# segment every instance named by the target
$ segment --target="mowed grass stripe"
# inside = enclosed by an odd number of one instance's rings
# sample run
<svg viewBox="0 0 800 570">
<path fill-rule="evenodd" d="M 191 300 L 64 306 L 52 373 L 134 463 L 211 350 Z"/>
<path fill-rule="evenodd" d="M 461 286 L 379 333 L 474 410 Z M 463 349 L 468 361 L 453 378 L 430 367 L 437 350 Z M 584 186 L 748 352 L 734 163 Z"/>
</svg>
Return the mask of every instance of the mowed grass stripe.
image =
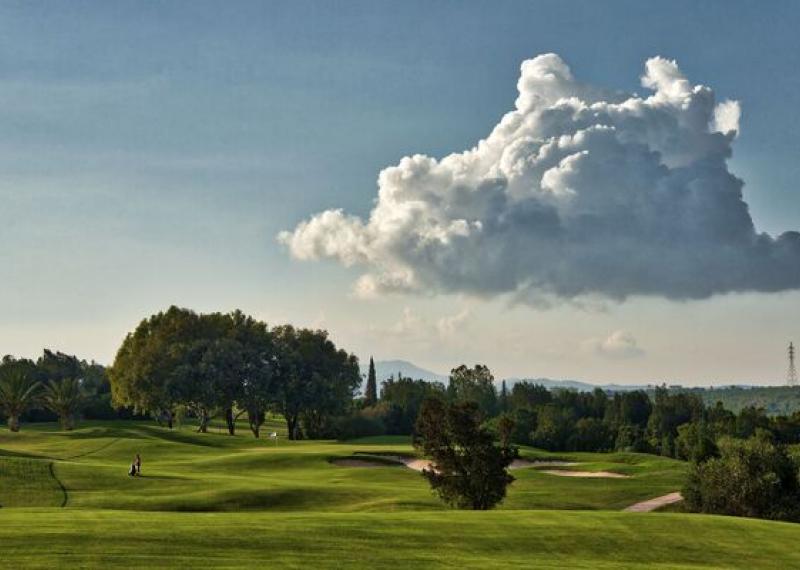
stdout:
<svg viewBox="0 0 800 570">
<path fill-rule="evenodd" d="M 61 506 L 65 504 L 66 491 L 55 476 L 51 462 L 44 460 L 0 455 L 0 506 L 5 509 L 13 507 L 46 507 Z"/>
<path fill-rule="evenodd" d="M 77 567 L 98 568 L 148 567 L 171 568 L 204 567 L 233 568 L 256 564 L 294 568 L 391 568 L 416 566 L 438 568 L 720 568 L 743 567 L 753 568 L 800 567 L 800 554 L 795 546 L 800 538 L 800 526 L 746 519 L 677 514 L 641 514 L 606 512 L 523 511 L 503 512 L 422 511 L 411 513 L 340 513 L 284 514 L 262 513 L 189 514 L 75 510 L 8 510 L 0 511 L 0 541 L 4 549 L 4 564 L 29 568 Z"/>
</svg>

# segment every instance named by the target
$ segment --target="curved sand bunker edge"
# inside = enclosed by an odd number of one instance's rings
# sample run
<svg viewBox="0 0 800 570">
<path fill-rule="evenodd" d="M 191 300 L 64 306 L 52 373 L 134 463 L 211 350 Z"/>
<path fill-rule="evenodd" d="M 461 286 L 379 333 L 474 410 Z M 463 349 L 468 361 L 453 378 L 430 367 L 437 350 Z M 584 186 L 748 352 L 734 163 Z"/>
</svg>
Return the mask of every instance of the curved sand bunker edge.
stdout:
<svg viewBox="0 0 800 570">
<path fill-rule="evenodd" d="M 432 468 L 432 460 L 406 456 L 382 454 L 369 455 L 357 453 L 350 457 L 334 458 L 329 460 L 332 464 L 343 467 L 373 468 L 382 467 L 404 466 L 410 469 L 421 472 L 423 470 Z M 510 470 L 527 468 L 572 466 L 579 465 L 575 462 L 559 461 L 515 459 L 509 466 Z M 567 472 L 571 473 L 581 473 L 579 472 Z"/>
<path fill-rule="evenodd" d="M 625 479 L 629 478 L 631 476 L 608 471 L 580 471 L 547 469 L 540 471 L 551 475 L 566 477 L 597 478 L 602 478 Z"/>
</svg>

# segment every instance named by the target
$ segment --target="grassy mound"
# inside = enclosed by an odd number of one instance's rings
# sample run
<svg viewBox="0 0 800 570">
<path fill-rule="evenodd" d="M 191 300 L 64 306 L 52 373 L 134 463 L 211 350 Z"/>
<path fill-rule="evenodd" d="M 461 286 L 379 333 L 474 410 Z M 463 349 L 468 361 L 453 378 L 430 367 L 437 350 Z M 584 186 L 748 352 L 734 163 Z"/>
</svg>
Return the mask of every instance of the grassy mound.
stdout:
<svg viewBox="0 0 800 570">
<path fill-rule="evenodd" d="M 434 497 L 422 475 L 409 469 L 361 466 L 352 459 L 382 463 L 389 456 L 409 456 L 415 453 L 407 438 L 385 437 L 344 442 L 318 441 L 256 440 L 245 430 L 233 437 L 217 430 L 201 435 L 188 428 L 172 430 L 136 422 L 90 423 L 71 433 L 60 432 L 55 425 L 26 426 L 17 435 L 0 428 L 0 537 L 5 565 L 12 567 L 241 567 L 260 563 L 288 567 L 394 567 L 421 564 L 426 566 L 595 568 L 659 566 L 667 568 L 752 566 L 800 567 L 800 557 L 792 546 L 800 537 L 800 526 L 769 522 L 671 513 L 634 514 L 618 512 L 631 504 L 681 489 L 686 464 L 665 458 L 631 453 L 597 454 L 585 453 L 551 454 L 533 449 L 522 449 L 524 459 L 576 462 L 571 469 L 614 472 L 630 476 L 625 479 L 590 479 L 553 476 L 536 467 L 515 470 L 508 497 L 498 510 L 490 512 L 450 512 Z M 126 472 L 134 454 L 142 455 L 144 476 L 132 478 Z M 282 431 L 283 425 L 273 419 L 264 431 Z M 345 468 L 335 464 L 343 459 L 352 463 Z"/>
</svg>

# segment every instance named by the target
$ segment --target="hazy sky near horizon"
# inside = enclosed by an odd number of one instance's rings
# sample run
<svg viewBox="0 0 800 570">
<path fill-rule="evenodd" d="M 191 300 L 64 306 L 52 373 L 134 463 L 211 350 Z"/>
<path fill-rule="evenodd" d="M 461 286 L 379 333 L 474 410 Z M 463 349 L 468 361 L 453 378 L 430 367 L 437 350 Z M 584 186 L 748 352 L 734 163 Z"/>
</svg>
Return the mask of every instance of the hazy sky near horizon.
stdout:
<svg viewBox="0 0 800 570">
<path fill-rule="evenodd" d="M 627 287 L 619 301 L 596 296 L 532 302 L 494 286 L 459 287 L 432 265 L 424 287 L 360 298 L 353 285 L 386 249 L 336 246 L 333 260 L 299 261 L 276 236 L 331 208 L 365 220 L 378 202 L 378 173 L 417 153 L 438 159 L 475 147 L 515 105 L 521 63 L 542 54 L 557 53 L 577 80 L 612 93 L 649 95 L 640 82 L 650 57 L 674 59 L 690 82 L 712 88 L 717 101 L 738 100 L 741 111 L 736 133 L 714 152 L 733 151 L 726 168 L 744 182 L 743 195 L 756 230 L 774 236 L 800 228 L 800 39 L 800 5 L 793 2 L 504 2 L 0 2 L 0 353 L 33 356 L 48 346 L 109 364 L 125 334 L 147 315 L 175 304 L 203 311 L 241 309 L 267 321 L 328 328 L 335 342 L 364 358 L 405 359 L 442 373 L 460 363 L 485 362 L 499 376 L 529 376 L 623 382 L 777 383 L 785 376 L 787 341 L 800 342 L 800 293 L 793 284 L 765 285 L 751 264 L 732 288 L 756 289 L 747 293 L 722 292 L 707 298 L 682 282 L 679 295 L 665 288 Z M 688 264 L 682 272 L 704 284 L 718 272 Z M 787 273 L 799 270 L 789 256 Z M 390 244 L 393 253 L 407 235 Z"/>
</svg>

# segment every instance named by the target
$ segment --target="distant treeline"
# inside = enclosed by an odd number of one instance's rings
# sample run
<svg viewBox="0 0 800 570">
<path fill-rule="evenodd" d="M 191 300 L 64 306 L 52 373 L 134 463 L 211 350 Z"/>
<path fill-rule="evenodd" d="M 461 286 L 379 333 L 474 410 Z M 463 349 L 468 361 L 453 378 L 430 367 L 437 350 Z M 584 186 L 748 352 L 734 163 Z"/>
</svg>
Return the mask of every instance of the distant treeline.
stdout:
<svg viewBox="0 0 800 570">
<path fill-rule="evenodd" d="M 111 388 L 106 368 L 97 362 L 83 360 L 75 356 L 56 351 L 45 349 L 38 359 L 19 358 L 9 355 L 4 356 L 0 362 L 0 381 L 8 381 L 15 377 L 22 378 L 27 384 L 45 386 L 60 383 L 65 380 L 76 380 L 81 387 L 80 416 L 87 419 L 129 419 L 135 416 L 131 410 L 123 408 L 115 409 L 111 402 Z M 22 413 L 20 419 L 24 422 L 55 421 L 59 418 L 57 413 L 49 409 L 34 398 L 31 406 Z M 3 402 L 0 402 L 0 419 L 7 421 L 8 412 Z M 8 398 L 12 395 L 3 392 Z"/>
<path fill-rule="evenodd" d="M 700 391 L 672 390 L 660 386 L 651 391 L 638 390 L 609 394 L 599 388 L 590 393 L 559 389 L 551 390 L 532 382 L 518 382 L 508 391 L 504 382 L 497 390 L 489 369 L 480 365 L 470 368 L 462 365 L 452 371 L 448 385 L 407 378 L 391 378 L 384 382 L 377 401 L 364 407 L 343 423 L 342 436 L 390 434 L 411 434 L 418 411 L 426 398 L 437 397 L 452 401 L 474 401 L 478 403 L 488 426 L 497 426 L 502 417 L 513 422 L 512 442 L 555 451 L 638 451 L 691 460 L 712 453 L 718 439 L 723 437 L 748 438 L 762 430 L 771 434 L 775 441 L 782 443 L 800 443 L 800 413 L 771 417 L 762 409 L 752 406 L 745 407 L 734 413 L 719 402 L 707 406 Z"/>
<path fill-rule="evenodd" d="M 700 395 L 707 405 L 713 405 L 720 401 L 725 408 L 737 413 L 745 408 L 752 407 L 763 409 L 767 415 L 773 416 L 784 415 L 790 415 L 800 410 L 800 387 L 780 386 L 748 387 L 734 386 L 726 387 L 704 388 L 686 388 L 676 389 Z"/>
</svg>

